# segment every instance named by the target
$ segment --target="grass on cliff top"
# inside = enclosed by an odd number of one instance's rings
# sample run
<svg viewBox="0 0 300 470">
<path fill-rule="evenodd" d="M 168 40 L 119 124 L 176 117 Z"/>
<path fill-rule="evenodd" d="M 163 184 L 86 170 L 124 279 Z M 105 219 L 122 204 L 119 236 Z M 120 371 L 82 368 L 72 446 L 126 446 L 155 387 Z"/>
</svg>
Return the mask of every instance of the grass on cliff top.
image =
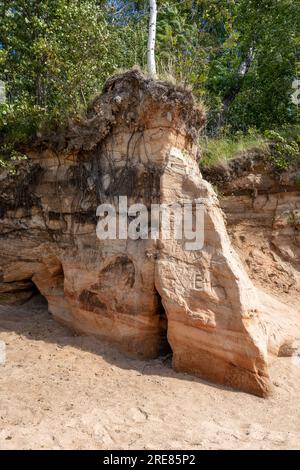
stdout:
<svg viewBox="0 0 300 470">
<path fill-rule="evenodd" d="M 237 135 L 233 137 L 230 136 L 226 137 L 213 138 L 201 137 L 199 143 L 202 154 L 200 163 L 202 167 L 210 167 L 234 158 L 240 154 L 249 151 L 254 148 L 266 149 L 267 145 L 267 139 L 260 135 L 256 134 L 250 135 Z"/>
<path fill-rule="evenodd" d="M 222 136 L 218 138 L 209 138 L 205 136 L 201 136 L 199 143 L 202 154 L 200 162 L 201 167 L 210 167 L 232 159 L 244 153 L 246 153 L 254 149 L 266 150 L 270 141 L 267 137 L 255 131 L 251 130 L 246 134 L 240 133 L 230 136 Z M 277 134 L 287 142 L 295 140 L 300 141 L 300 125 L 296 125 L 292 126 L 288 126 L 272 131 L 276 135 Z"/>
</svg>

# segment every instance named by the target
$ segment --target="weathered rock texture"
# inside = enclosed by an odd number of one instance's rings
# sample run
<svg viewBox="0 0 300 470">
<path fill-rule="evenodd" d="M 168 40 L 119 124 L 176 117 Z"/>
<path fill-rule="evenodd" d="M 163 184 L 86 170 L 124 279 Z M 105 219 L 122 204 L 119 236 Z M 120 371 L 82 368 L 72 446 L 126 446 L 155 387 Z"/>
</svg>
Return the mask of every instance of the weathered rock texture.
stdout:
<svg viewBox="0 0 300 470">
<path fill-rule="evenodd" d="M 224 164 L 204 170 L 205 177 L 219 189 L 221 206 L 226 215 L 228 231 L 235 247 L 243 261 L 250 276 L 261 287 L 289 303 L 299 307 L 300 291 L 300 164 L 293 165 L 286 170 L 276 171 L 270 159 L 270 151 L 257 149 Z"/>
<path fill-rule="evenodd" d="M 34 284 L 48 301 L 49 310 L 55 318 L 79 332 L 96 335 L 113 343 L 125 352 L 144 358 L 152 358 L 172 347 L 174 368 L 223 384 L 263 396 L 269 392 L 268 353 L 277 354 L 283 347 L 287 352 L 296 338 L 300 338 L 300 322 L 298 313 L 263 293 L 254 286 L 230 242 L 216 195 L 209 183 L 203 180 L 197 165 L 197 134 L 204 121 L 202 109 L 196 107 L 190 94 L 183 89 L 145 78 L 137 70 L 113 77 L 106 83 L 103 95 L 95 100 L 88 111 L 86 119 L 64 133 L 39 142 L 30 154 L 30 161 L 19 166 L 16 175 L 1 174 L 0 261 L 1 267 L 0 302 L 23 301 L 30 296 Z M 114 240 L 100 241 L 96 236 L 96 208 L 100 202 L 116 203 L 116 197 L 126 194 L 129 206 L 134 202 L 169 204 L 191 202 L 201 198 L 205 205 L 205 242 L 202 251 L 185 251 L 185 240 Z"/>
</svg>

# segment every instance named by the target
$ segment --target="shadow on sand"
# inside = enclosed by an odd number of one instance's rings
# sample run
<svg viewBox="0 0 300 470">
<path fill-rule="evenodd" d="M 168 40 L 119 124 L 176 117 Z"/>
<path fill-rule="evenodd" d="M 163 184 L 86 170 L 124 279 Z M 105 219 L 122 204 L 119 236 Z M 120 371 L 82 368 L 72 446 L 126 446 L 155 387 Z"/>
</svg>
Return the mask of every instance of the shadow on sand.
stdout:
<svg viewBox="0 0 300 470">
<path fill-rule="evenodd" d="M 225 390 L 233 394 L 242 393 L 223 386 L 214 384 L 188 374 L 175 372 L 172 368 L 172 355 L 170 354 L 151 360 L 141 360 L 128 357 L 117 350 L 109 343 L 94 336 L 77 335 L 66 327 L 56 322 L 48 312 L 47 301 L 43 296 L 38 294 L 21 306 L 8 306 L 0 305 L 0 333 L 5 332 L 12 331 L 21 336 L 26 337 L 32 341 L 42 341 L 55 344 L 60 348 L 70 346 L 100 356 L 107 362 L 122 369 L 135 370 L 142 375 L 151 376 L 155 375 L 182 380 L 190 382 L 203 383 L 221 390 Z"/>
</svg>

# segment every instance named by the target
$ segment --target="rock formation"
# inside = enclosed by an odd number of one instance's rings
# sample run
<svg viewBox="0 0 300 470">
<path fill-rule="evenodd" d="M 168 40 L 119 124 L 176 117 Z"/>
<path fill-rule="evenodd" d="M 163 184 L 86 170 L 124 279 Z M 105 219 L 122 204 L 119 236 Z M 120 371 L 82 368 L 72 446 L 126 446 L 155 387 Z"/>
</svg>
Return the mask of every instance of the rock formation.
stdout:
<svg viewBox="0 0 300 470">
<path fill-rule="evenodd" d="M 19 302 L 29 298 L 35 285 L 48 301 L 49 310 L 55 318 L 81 333 L 92 334 L 109 341 L 128 354 L 144 358 L 153 358 L 172 348 L 174 369 L 262 396 L 266 396 L 272 387 L 268 373 L 269 355 L 277 355 L 283 348 L 289 352 L 294 340 L 300 338 L 299 312 L 287 307 L 255 287 L 229 239 L 218 200 L 210 184 L 201 177 L 197 162 L 198 156 L 197 137 L 204 120 L 202 108 L 196 106 L 190 93 L 182 88 L 145 78 L 138 70 L 111 77 L 106 84 L 102 95 L 94 100 L 82 121 L 74 124 L 65 132 L 42 139 L 31 148 L 29 160 L 18 165 L 15 174 L 1 173 L 0 218 L 0 302 Z M 150 210 L 151 203 L 178 204 L 201 202 L 204 206 L 204 247 L 195 251 L 186 250 L 186 240 L 177 240 L 172 231 L 170 240 L 164 239 L 162 230 L 158 239 L 98 240 L 96 233 L 98 204 L 108 202 L 118 207 L 118 196 L 127 196 L 129 205 L 142 202 Z"/>
<path fill-rule="evenodd" d="M 292 303 L 299 306 L 300 290 L 300 163 L 292 165 L 284 170 L 276 170 L 272 161 L 272 149 L 255 149 L 226 163 L 204 169 L 204 175 L 212 184 L 218 188 L 221 206 L 226 215 L 228 230 L 234 245 L 242 259 L 247 270 L 253 280 L 274 295 L 278 295 L 288 303 Z"/>
</svg>

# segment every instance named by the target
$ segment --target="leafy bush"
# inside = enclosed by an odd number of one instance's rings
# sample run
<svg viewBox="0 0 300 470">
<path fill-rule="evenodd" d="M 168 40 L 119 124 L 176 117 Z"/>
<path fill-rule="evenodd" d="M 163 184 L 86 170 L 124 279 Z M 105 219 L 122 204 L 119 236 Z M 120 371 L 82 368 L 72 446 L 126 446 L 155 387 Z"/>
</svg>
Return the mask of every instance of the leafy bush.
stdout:
<svg viewBox="0 0 300 470">
<path fill-rule="evenodd" d="M 7 149 L 11 143 L 16 147 L 43 129 L 64 124 L 70 119 L 83 113 L 88 103 L 93 96 L 101 91 L 104 81 L 120 67 L 129 68 L 137 62 L 141 62 L 140 50 L 146 50 L 140 35 L 140 27 L 135 27 L 130 19 L 125 23 L 117 23 L 109 19 L 110 8 L 108 2 L 96 0 L 46 0 L 34 1 L 12 0 L 8 2 L 0 1 L 1 20 L 0 25 L 0 80 L 5 81 L 7 102 L 0 105 L 0 153 L 2 161 L 9 156 Z"/>
<path fill-rule="evenodd" d="M 296 139 L 291 138 L 289 139 L 282 136 L 279 132 L 273 131 L 266 131 L 265 136 L 270 142 L 270 147 L 271 153 L 269 158 L 272 163 L 276 169 L 281 170 L 285 170 L 291 165 L 299 161 L 300 163 L 300 143 L 299 136 L 296 137 Z"/>
</svg>

